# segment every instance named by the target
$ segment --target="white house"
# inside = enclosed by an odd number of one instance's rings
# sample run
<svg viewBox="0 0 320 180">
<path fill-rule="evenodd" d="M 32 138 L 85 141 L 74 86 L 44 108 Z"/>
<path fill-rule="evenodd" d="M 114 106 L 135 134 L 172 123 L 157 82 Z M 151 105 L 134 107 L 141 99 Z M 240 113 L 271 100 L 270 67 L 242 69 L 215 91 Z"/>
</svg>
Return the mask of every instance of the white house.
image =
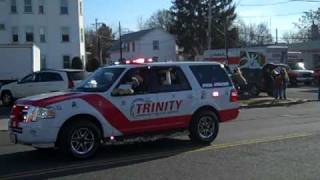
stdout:
<svg viewBox="0 0 320 180">
<path fill-rule="evenodd" d="M 176 40 L 175 36 L 168 33 L 160 29 L 149 29 L 136 32 L 123 35 L 122 37 L 123 59 L 151 58 L 155 61 L 159 62 L 170 61 L 176 61 L 177 57 L 177 49 Z M 120 40 L 114 42 L 111 51 L 111 60 L 114 62 L 120 60 Z"/>
<path fill-rule="evenodd" d="M 40 48 L 41 54 L 41 60 L 42 68 L 70 68 L 71 60 L 75 57 L 80 57 L 84 63 L 85 61 L 84 24 L 83 19 L 83 0 L 0 0 L 0 44 L 19 44 L 34 43 Z"/>
</svg>

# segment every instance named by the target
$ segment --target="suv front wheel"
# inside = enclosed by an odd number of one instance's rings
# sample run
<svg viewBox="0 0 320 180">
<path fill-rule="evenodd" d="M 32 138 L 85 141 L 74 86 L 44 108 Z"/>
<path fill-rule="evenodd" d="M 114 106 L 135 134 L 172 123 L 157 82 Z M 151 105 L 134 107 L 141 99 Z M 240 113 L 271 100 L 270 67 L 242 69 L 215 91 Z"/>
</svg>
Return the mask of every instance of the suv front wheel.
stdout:
<svg viewBox="0 0 320 180">
<path fill-rule="evenodd" d="M 219 129 L 219 122 L 217 117 L 215 113 L 211 111 L 207 110 L 199 112 L 193 116 L 189 129 L 190 133 L 189 138 L 194 142 L 202 144 L 209 144 L 216 139 Z"/>
<path fill-rule="evenodd" d="M 101 140 L 101 133 L 99 129 L 95 124 L 88 121 L 76 121 L 67 125 L 62 129 L 62 133 L 60 137 L 60 142 L 59 146 L 63 152 L 72 156 L 79 159 L 83 159 L 88 158 L 94 155 L 98 148 L 99 148 Z"/>
</svg>

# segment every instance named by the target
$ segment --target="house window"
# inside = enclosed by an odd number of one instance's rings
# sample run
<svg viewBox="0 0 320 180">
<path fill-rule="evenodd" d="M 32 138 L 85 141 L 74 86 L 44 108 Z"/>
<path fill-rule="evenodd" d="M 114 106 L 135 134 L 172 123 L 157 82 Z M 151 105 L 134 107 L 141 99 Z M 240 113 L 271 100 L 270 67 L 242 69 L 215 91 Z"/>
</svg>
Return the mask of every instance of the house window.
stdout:
<svg viewBox="0 0 320 180">
<path fill-rule="evenodd" d="M 39 0 L 39 5 L 38 9 L 39 13 L 38 11 L 39 14 L 44 14 L 44 0 Z"/>
<path fill-rule="evenodd" d="M 6 28 L 5 29 L 5 24 L 1 24 L 0 22 L 0 31 L 4 31 Z"/>
<path fill-rule="evenodd" d="M 135 52 L 135 42 L 133 40 L 132 45 L 132 51 Z"/>
<path fill-rule="evenodd" d="M 26 42 L 33 42 L 34 40 L 34 38 L 33 27 L 27 27 L 26 30 Z"/>
<path fill-rule="evenodd" d="M 81 0 L 79 5 L 80 9 L 79 7 L 80 11 L 80 14 L 82 17 L 83 13 L 83 4 Z"/>
<path fill-rule="evenodd" d="M 62 42 L 69 42 L 70 40 L 69 32 L 70 34 L 69 30 L 70 31 L 68 27 L 63 27 L 62 30 Z"/>
<path fill-rule="evenodd" d="M 46 69 L 46 55 L 42 54 L 41 57 L 41 69 Z"/>
<path fill-rule="evenodd" d="M 160 41 L 157 40 L 153 41 L 153 50 L 159 50 L 159 42 Z"/>
<path fill-rule="evenodd" d="M 127 44 L 126 49 L 127 52 L 130 52 L 130 43 L 128 42 L 129 43 L 125 43 Z"/>
<path fill-rule="evenodd" d="M 41 43 L 45 43 L 46 41 L 45 28 L 44 27 L 40 27 L 39 31 L 40 37 L 40 41 Z"/>
<path fill-rule="evenodd" d="M 11 0 L 11 12 L 12 14 L 16 14 L 17 12 L 17 7 L 16 0 Z"/>
<path fill-rule="evenodd" d="M 68 1 L 66 0 L 60 0 L 60 14 L 64 15 L 68 14 Z"/>
<path fill-rule="evenodd" d="M 63 68 L 70 68 L 70 56 L 66 55 L 64 55 L 63 58 Z"/>
<path fill-rule="evenodd" d="M 84 31 L 82 27 L 80 31 L 82 32 L 80 32 L 81 34 L 80 33 L 81 42 L 84 42 Z"/>
<path fill-rule="evenodd" d="M 32 0 L 24 0 L 24 12 L 27 13 L 32 13 Z"/>
<path fill-rule="evenodd" d="M 12 27 L 12 42 L 17 43 L 15 42 L 19 42 L 19 36 L 18 33 L 19 35 L 19 31 L 18 27 Z"/>
</svg>

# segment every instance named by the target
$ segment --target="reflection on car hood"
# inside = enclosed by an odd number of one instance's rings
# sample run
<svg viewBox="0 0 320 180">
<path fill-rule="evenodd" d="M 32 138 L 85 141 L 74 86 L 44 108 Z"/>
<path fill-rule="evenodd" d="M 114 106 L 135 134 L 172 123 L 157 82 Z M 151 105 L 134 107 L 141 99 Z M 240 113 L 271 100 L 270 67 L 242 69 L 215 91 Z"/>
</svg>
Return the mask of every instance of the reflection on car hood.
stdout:
<svg viewBox="0 0 320 180">
<path fill-rule="evenodd" d="M 54 93 L 49 93 L 32 96 L 20 99 L 16 101 L 16 104 L 25 105 L 31 105 L 35 106 L 44 107 L 48 105 L 63 101 L 70 99 L 77 98 L 79 95 L 80 97 L 82 93 L 66 92 L 52 92 Z"/>
</svg>

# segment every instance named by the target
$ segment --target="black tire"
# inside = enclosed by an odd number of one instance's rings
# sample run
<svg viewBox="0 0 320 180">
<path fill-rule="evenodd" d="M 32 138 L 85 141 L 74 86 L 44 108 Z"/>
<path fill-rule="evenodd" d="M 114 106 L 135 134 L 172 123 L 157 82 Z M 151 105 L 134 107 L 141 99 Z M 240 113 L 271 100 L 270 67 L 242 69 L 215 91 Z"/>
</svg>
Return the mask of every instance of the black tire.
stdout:
<svg viewBox="0 0 320 180">
<path fill-rule="evenodd" d="M 194 115 L 190 124 L 189 131 L 190 131 L 190 135 L 189 136 L 191 140 L 192 141 L 198 144 L 203 144 L 207 145 L 209 144 L 215 140 L 218 134 L 219 130 L 219 122 L 217 117 L 215 113 L 209 110 L 204 110 Z M 200 124 L 205 118 L 209 118 L 210 119 L 209 123 L 212 127 L 210 129 L 212 128 L 212 132 L 205 137 L 200 131 L 201 131 Z"/>
<path fill-rule="evenodd" d="M 298 86 L 298 82 L 295 80 L 291 80 L 290 83 L 291 86 L 296 87 Z"/>
<path fill-rule="evenodd" d="M 251 97 L 255 97 L 259 96 L 260 92 L 260 91 L 256 84 L 254 84 L 250 87 L 249 92 L 249 94 Z"/>
<path fill-rule="evenodd" d="M 3 105 L 5 106 L 9 106 L 13 105 L 14 101 L 14 99 L 10 91 L 4 91 L 1 95 L 1 100 Z"/>
<path fill-rule="evenodd" d="M 307 86 L 309 86 L 313 83 L 311 82 L 306 82 L 304 84 Z"/>
<path fill-rule="evenodd" d="M 77 159 L 84 159 L 89 158 L 95 155 L 96 152 L 100 145 L 102 136 L 101 132 L 97 126 L 93 123 L 89 121 L 80 120 L 78 121 L 74 121 L 64 126 L 60 135 L 58 145 L 60 149 L 64 154 L 69 155 Z M 87 143 L 90 143 L 88 148 L 87 144 L 86 146 L 85 144 L 86 142 L 85 138 L 80 135 L 80 132 L 86 130 L 89 132 L 87 133 L 91 138 L 90 142 L 88 140 Z M 77 136 L 77 133 L 82 137 L 77 138 L 80 140 L 74 140 L 74 143 L 71 142 L 73 138 L 73 137 Z M 85 145 L 86 148 L 87 148 L 87 152 L 83 149 Z M 76 141 L 78 141 L 78 146 L 76 145 Z M 80 150 L 81 149 L 82 145 L 82 154 Z M 80 148 L 77 152 L 77 147 Z M 93 136 L 93 141 L 92 139 Z"/>
</svg>

